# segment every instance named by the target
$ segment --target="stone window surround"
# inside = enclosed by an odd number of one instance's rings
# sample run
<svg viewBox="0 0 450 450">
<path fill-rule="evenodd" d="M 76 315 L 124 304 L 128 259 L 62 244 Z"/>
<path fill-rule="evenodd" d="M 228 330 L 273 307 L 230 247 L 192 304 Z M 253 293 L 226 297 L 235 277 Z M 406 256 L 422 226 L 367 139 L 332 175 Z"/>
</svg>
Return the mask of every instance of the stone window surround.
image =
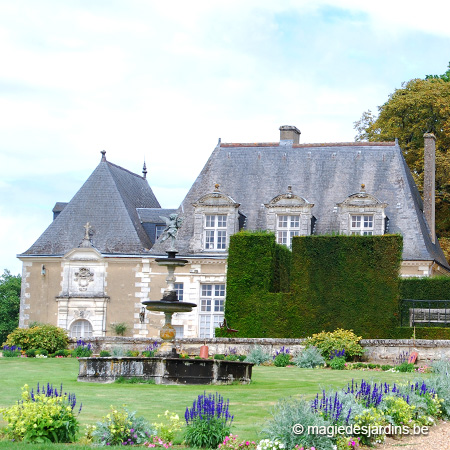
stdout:
<svg viewBox="0 0 450 450">
<path fill-rule="evenodd" d="M 339 224 L 339 232 L 343 234 L 352 234 L 351 225 L 352 215 L 373 215 L 373 235 L 383 235 L 385 231 L 385 222 L 386 218 L 385 209 L 388 205 L 380 201 L 377 198 L 370 194 L 366 193 L 364 184 L 362 186 L 360 192 L 350 195 L 342 202 L 337 204 L 337 208 Z"/>
<path fill-rule="evenodd" d="M 312 231 L 311 229 L 312 209 L 314 204 L 299 196 L 292 193 L 289 185 L 287 193 L 276 196 L 265 205 L 266 209 L 266 213 L 267 229 L 276 232 L 278 228 L 278 216 L 285 215 L 292 216 L 294 215 L 299 216 L 300 222 L 298 233 L 300 235 L 310 235 Z"/>
<path fill-rule="evenodd" d="M 203 252 L 208 253 L 223 253 L 227 251 L 229 244 L 230 236 L 239 231 L 239 213 L 238 209 L 240 204 L 236 202 L 230 197 L 216 190 L 214 192 L 207 194 L 200 198 L 197 202 L 193 204 L 194 208 L 194 232 L 190 244 L 190 250 L 195 253 Z M 204 228 L 206 215 L 227 215 L 226 238 L 226 249 L 217 249 L 205 250 L 205 237 Z"/>
</svg>

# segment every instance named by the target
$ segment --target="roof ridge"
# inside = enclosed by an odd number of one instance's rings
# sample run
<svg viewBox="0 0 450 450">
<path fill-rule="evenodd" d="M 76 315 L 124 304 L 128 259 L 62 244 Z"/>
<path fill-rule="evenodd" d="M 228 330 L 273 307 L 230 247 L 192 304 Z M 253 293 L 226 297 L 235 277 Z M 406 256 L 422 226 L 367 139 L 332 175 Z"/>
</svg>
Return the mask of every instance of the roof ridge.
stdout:
<svg viewBox="0 0 450 450">
<path fill-rule="evenodd" d="M 293 144 L 292 147 L 295 148 L 320 147 L 326 147 L 353 146 L 357 147 L 362 146 L 394 146 L 396 145 L 395 141 L 380 141 L 378 142 L 339 142 L 319 143 L 315 143 Z M 226 148 L 241 147 L 279 147 L 281 143 L 277 142 L 270 143 L 269 141 L 265 143 L 220 143 L 220 147 Z"/>
<path fill-rule="evenodd" d="M 144 177 L 120 166 L 116 164 L 109 162 L 111 161 L 106 161 L 107 164 L 114 167 L 122 170 L 132 175 L 142 179 L 145 180 L 147 179 Z"/>
</svg>

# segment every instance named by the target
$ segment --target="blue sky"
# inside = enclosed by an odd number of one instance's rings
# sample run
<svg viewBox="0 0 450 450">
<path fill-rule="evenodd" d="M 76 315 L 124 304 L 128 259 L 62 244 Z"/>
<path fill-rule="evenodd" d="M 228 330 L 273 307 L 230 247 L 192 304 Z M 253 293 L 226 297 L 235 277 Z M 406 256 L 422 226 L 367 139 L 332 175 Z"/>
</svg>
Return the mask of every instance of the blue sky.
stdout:
<svg viewBox="0 0 450 450">
<path fill-rule="evenodd" d="M 220 137 L 223 142 L 278 141 L 280 125 L 295 125 L 302 131 L 301 142 L 346 142 L 354 140 L 353 123 L 368 109 L 375 111 L 402 82 L 432 74 L 444 73 L 450 60 L 450 29 L 447 22 L 450 7 L 446 1 L 429 1 L 426 8 L 404 1 L 270 1 L 266 0 L 166 1 L 137 0 L 93 1 L 23 0 L 19 2 L 0 1 L 0 267 L 19 274 L 21 266 L 15 255 L 28 249 L 50 223 L 55 202 L 70 200 L 100 161 L 100 151 L 105 148 L 107 159 L 139 174 L 146 158 L 149 182 L 163 207 L 178 207 Z"/>
</svg>

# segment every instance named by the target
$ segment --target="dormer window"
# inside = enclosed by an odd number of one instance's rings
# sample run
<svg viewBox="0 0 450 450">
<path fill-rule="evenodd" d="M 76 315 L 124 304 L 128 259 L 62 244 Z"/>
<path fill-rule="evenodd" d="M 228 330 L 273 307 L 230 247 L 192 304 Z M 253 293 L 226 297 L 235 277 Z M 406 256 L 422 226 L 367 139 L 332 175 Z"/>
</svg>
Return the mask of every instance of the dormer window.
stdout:
<svg viewBox="0 0 450 450">
<path fill-rule="evenodd" d="M 277 215 L 277 243 L 291 247 L 292 243 L 292 237 L 300 235 L 300 215 Z"/>
<path fill-rule="evenodd" d="M 351 215 L 350 234 L 355 235 L 373 235 L 374 227 L 374 215 Z"/>
<path fill-rule="evenodd" d="M 199 252 L 218 252 L 222 253 L 227 250 L 229 242 L 230 236 L 238 231 L 244 216 L 239 213 L 238 209 L 240 205 L 227 195 L 220 192 L 218 183 L 214 191 L 201 197 L 193 204 L 194 208 L 194 233 L 190 243 L 190 251 L 194 253 Z"/>
<path fill-rule="evenodd" d="M 339 232 L 344 234 L 357 235 L 384 235 L 386 227 L 386 220 L 385 209 L 388 205 L 380 201 L 372 195 L 366 192 L 364 183 L 360 192 L 348 196 L 343 202 L 336 205 L 336 211 L 338 211 L 339 223 Z"/>
<path fill-rule="evenodd" d="M 204 228 L 205 232 L 205 250 L 226 250 L 227 234 L 227 215 L 222 214 L 212 215 L 206 214 L 205 217 L 205 224 Z"/>
<path fill-rule="evenodd" d="M 266 210 L 267 229 L 276 232 L 277 242 L 290 248 L 292 244 L 292 239 L 294 236 L 307 235 L 311 235 L 311 229 L 312 217 L 311 210 L 314 205 L 303 198 L 294 194 L 291 186 L 288 186 L 288 192 L 273 198 L 269 203 L 265 204 Z"/>
</svg>

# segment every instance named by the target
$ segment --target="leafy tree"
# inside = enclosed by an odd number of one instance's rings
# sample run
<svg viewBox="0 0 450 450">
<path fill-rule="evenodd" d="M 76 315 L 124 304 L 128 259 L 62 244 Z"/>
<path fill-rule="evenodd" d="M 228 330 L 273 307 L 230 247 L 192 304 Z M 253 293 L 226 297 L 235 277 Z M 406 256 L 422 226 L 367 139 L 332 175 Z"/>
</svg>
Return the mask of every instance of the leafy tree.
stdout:
<svg viewBox="0 0 450 450">
<path fill-rule="evenodd" d="M 424 79 L 414 79 L 402 84 L 401 88 L 394 91 L 383 105 L 378 108 L 378 117 L 370 111 L 364 112 L 359 121 L 355 122 L 354 126 L 358 133 L 355 139 L 359 141 L 391 141 L 397 138 L 420 191 L 423 187 L 424 168 L 423 163 L 424 143 L 423 134 L 429 132 L 434 133 L 436 137 L 436 230 L 438 237 L 450 237 L 450 81 L 450 63 L 449 69 L 445 74 L 438 76 L 428 76 Z"/>
<path fill-rule="evenodd" d="M 20 303 L 21 279 L 19 275 L 15 276 L 5 269 L 3 275 L 0 276 L 0 343 L 3 343 L 6 339 L 9 333 L 18 327 Z"/>
</svg>

